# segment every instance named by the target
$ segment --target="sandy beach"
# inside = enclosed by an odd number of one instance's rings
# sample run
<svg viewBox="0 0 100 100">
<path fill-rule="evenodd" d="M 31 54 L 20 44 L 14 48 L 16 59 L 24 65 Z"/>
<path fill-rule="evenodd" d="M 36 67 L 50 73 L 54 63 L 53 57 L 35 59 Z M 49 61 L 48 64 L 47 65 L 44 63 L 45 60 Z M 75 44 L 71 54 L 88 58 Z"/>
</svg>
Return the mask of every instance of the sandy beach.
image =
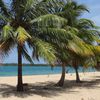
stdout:
<svg viewBox="0 0 100 100">
<path fill-rule="evenodd" d="M 64 88 L 56 87 L 54 85 L 60 78 L 60 74 L 54 75 L 40 75 L 28 76 L 24 76 L 23 79 L 24 83 L 28 83 L 28 87 L 24 87 L 25 89 L 26 90 L 22 93 L 17 93 L 16 91 L 17 77 L 0 77 L 0 100 L 100 100 L 100 72 L 91 72 L 87 73 L 80 73 L 80 77 L 83 82 L 81 83 L 75 83 L 75 74 L 66 74 L 66 78 L 65 83 L 63 87 Z"/>
</svg>

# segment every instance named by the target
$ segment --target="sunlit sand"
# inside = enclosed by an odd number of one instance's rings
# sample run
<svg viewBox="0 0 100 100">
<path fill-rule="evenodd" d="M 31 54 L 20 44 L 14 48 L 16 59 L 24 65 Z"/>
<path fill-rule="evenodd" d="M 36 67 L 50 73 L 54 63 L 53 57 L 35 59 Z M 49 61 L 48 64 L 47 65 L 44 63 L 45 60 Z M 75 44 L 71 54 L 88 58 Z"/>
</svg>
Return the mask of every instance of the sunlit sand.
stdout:
<svg viewBox="0 0 100 100">
<path fill-rule="evenodd" d="M 88 73 L 80 73 L 80 77 L 82 81 L 82 83 L 76 83 L 75 80 L 75 74 L 66 74 L 66 78 L 65 83 L 63 87 L 64 88 L 56 87 L 54 86 L 56 82 L 60 79 L 60 74 L 54 75 L 40 75 L 28 76 L 24 76 L 23 79 L 24 83 L 26 83 L 29 85 L 24 86 L 24 91 L 25 92 L 21 93 L 16 92 L 17 77 L 0 77 L 0 100 L 100 100 L 100 72 L 92 72 Z"/>
</svg>

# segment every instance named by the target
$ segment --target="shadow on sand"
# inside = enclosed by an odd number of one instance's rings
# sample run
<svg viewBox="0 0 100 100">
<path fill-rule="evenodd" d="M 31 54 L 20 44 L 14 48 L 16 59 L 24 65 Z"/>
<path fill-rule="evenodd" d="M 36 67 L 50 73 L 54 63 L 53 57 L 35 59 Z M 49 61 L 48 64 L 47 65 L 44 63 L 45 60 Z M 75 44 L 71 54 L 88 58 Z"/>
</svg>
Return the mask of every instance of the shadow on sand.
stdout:
<svg viewBox="0 0 100 100">
<path fill-rule="evenodd" d="M 98 85 L 99 83 L 100 85 L 100 79 L 94 79 L 96 80 L 88 81 L 84 81 L 81 83 L 76 83 L 75 81 L 71 81 L 67 80 L 66 79 L 65 84 L 62 88 L 60 87 L 55 87 L 54 84 L 56 83 L 51 82 L 41 83 L 27 84 L 29 85 L 25 87 L 25 91 L 23 92 L 16 92 L 16 87 L 6 84 L 0 84 L 0 96 L 4 97 L 5 98 L 12 96 L 15 96 L 21 98 L 25 98 L 29 96 L 38 95 L 44 97 L 49 97 L 49 98 L 53 96 L 60 95 L 62 94 L 60 93 L 69 93 L 74 92 L 72 93 L 77 93 L 78 91 L 73 90 L 78 87 L 79 88 L 84 88 L 82 87 L 87 88 L 92 88 L 90 87 L 94 88 L 97 87 L 95 88 L 100 88 Z"/>
</svg>

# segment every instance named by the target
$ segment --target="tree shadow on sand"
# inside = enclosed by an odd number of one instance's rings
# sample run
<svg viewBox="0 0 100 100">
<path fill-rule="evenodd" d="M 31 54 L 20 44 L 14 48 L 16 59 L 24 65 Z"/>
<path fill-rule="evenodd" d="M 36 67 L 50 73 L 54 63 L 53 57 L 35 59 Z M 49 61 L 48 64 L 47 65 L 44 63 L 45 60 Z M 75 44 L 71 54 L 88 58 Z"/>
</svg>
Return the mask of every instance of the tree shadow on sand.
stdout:
<svg viewBox="0 0 100 100">
<path fill-rule="evenodd" d="M 12 96 L 15 96 L 21 98 L 25 98 L 29 96 L 38 95 L 44 97 L 49 97 L 49 98 L 53 96 L 57 96 L 62 94 L 60 93 L 67 93 L 65 94 L 70 93 L 74 92 L 72 93 L 77 93 L 78 91 L 73 90 L 78 87 L 79 88 L 84 88 L 82 87 L 87 88 L 88 88 L 88 89 L 92 87 L 92 89 L 96 87 L 96 88 L 100 88 L 99 83 L 100 85 L 100 79 L 94 79 L 96 80 L 88 81 L 84 81 L 81 83 L 77 83 L 74 81 L 66 80 L 64 85 L 61 89 L 61 87 L 56 87 L 54 82 L 45 82 L 45 83 L 43 82 L 31 84 L 29 84 L 26 86 L 25 86 L 24 90 L 25 88 L 24 92 L 16 92 L 16 87 L 6 84 L 0 84 L 0 96 L 4 97 L 5 98 Z"/>
</svg>

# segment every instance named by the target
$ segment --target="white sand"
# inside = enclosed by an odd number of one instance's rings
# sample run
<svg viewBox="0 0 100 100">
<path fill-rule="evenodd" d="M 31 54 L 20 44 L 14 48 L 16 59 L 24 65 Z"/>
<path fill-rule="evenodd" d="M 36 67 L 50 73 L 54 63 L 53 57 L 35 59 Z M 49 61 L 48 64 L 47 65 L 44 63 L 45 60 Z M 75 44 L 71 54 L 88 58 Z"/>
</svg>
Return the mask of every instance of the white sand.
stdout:
<svg viewBox="0 0 100 100">
<path fill-rule="evenodd" d="M 14 90 L 16 89 L 15 87 L 17 83 L 17 77 L 0 77 L 0 100 L 100 100 L 100 72 L 95 72 L 91 73 L 81 73 L 80 76 L 81 80 L 85 82 L 77 84 L 75 82 L 75 74 L 66 74 L 66 79 L 64 87 L 62 88 L 55 87 L 54 84 L 60 79 L 60 75 L 44 75 L 24 76 L 24 80 L 23 78 L 24 83 L 29 83 L 29 86 L 25 88 L 25 90 L 29 90 L 22 93 L 18 93 Z"/>
</svg>

